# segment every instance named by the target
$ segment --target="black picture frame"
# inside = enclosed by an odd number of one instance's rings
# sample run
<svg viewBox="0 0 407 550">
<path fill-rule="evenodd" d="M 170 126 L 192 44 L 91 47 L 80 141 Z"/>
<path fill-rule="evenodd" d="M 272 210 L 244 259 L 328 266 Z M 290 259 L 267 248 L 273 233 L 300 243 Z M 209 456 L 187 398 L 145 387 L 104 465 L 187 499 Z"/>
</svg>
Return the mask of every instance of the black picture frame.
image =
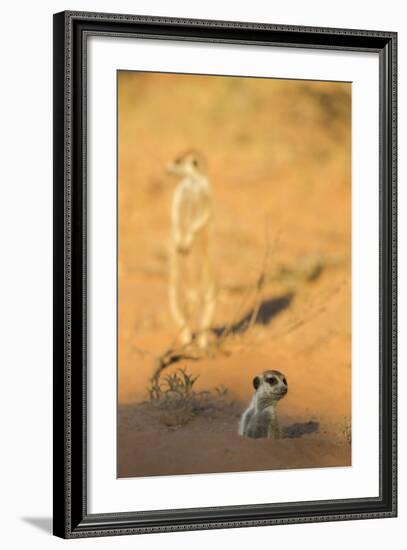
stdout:
<svg viewBox="0 0 407 550">
<path fill-rule="evenodd" d="M 84 537 L 311 522 L 394 517 L 397 513 L 397 391 L 396 387 L 397 257 L 396 199 L 397 157 L 397 66 L 397 34 L 393 32 L 289 26 L 266 24 L 184 19 L 66 11 L 54 15 L 54 317 L 54 512 L 54 535 L 65 538 Z M 86 81 L 87 37 L 101 33 L 111 36 L 138 36 L 172 40 L 216 42 L 371 52 L 379 54 L 380 135 L 379 158 L 371 161 L 379 163 L 380 211 L 380 257 L 377 264 L 380 270 L 379 322 L 380 416 L 380 495 L 376 498 L 361 497 L 352 499 L 170 510 L 99 514 L 89 514 L 87 510 L 87 430 L 86 426 L 87 408 L 86 392 L 87 386 L 87 330 L 86 313 L 87 291 L 87 266 L 86 123 Z"/>
</svg>

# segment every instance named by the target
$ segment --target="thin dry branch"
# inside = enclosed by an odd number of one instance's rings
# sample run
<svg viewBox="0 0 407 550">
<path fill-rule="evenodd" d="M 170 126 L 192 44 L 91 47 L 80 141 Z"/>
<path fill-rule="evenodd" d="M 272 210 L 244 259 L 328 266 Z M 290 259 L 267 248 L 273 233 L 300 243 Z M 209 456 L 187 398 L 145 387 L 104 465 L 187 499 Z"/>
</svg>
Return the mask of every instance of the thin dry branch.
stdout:
<svg viewBox="0 0 407 550">
<path fill-rule="evenodd" d="M 309 313 L 305 312 L 303 317 L 292 318 L 278 331 L 274 332 L 273 337 L 276 338 L 280 337 L 295 331 L 307 324 L 318 316 L 326 311 L 327 304 L 332 297 L 338 292 L 343 285 L 342 283 L 330 289 L 324 294 L 322 300 L 320 296 L 318 304 L 312 303 L 310 304 Z"/>
<path fill-rule="evenodd" d="M 202 358 L 202 354 L 197 353 L 193 354 L 186 352 L 188 351 L 183 352 L 181 348 L 175 349 L 167 349 L 163 354 L 155 358 L 155 368 L 153 373 L 152 380 L 158 380 L 163 370 L 171 365 L 180 361 L 185 360 L 197 361 Z"/>
<path fill-rule="evenodd" d="M 251 317 L 248 324 L 247 330 L 250 330 L 253 326 L 256 323 L 263 298 L 263 291 L 265 284 L 266 280 L 266 276 L 269 270 L 269 263 L 271 255 L 272 247 L 270 246 L 269 237 L 268 222 L 266 218 L 265 231 L 265 249 L 262 268 L 259 275 L 256 285 L 255 303 Z M 281 235 L 277 234 L 273 244 L 273 248 L 277 247 L 278 240 Z"/>
<path fill-rule="evenodd" d="M 229 323 L 225 324 L 222 331 L 217 340 L 217 346 L 220 347 L 227 341 L 233 331 L 233 328 L 241 317 L 243 306 L 247 301 L 248 296 L 254 291 L 254 297 L 252 311 L 250 318 L 247 323 L 246 331 L 253 327 L 257 320 L 263 297 L 263 290 L 267 281 L 267 275 L 269 271 L 269 265 L 272 249 L 276 247 L 280 235 L 278 233 L 271 248 L 270 246 L 269 231 L 269 216 L 266 216 L 265 229 L 265 248 L 262 265 L 258 276 L 254 285 L 245 285 L 245 295 L 240 303 L 240 307 L 237 308 L 234 315 Z"/>
<path fill-rule="evenodd" d="M 272 255 L 278 243 L 281 234 L 277 234 L 271 246 L 269 234 L 268 221 L 266 218 L 265 229 L 265 248 L 261 267 L 258 276 L 254 285 L 247 285 L 243 287 L 246 292 L 235 311 L 230 322 L 225 324 L 215 341 L 206 351 L 199 348 L 193 343 L 177 347 L 178 334 L 176 335 L 169 348 L 159 355 L 134 347 L 137 353 L 150 356 L 154 362 L 154 368 L 151 381 L 157 383 L 163 371 L 170 366 L 184 360 L 191 361 L 197 361 L 210 355 L 215 350 L 221 350 L 227 342 L 231 342 L 235 335 L 234 328 L 241 318 L 243 308 L 247 304 L 248 298 L 254 291 L 253 306 L 250 310 L 250 316 L 244 327 L 244 334 L 250 333 L 257 321 L 263 301 L 264 288 L 270 281 L 270 263 Z M 285 325 L 278 330 L 273 332 L 273 338 L 278 338 L 301 328 L 325 311 L 327 302 L 340 289 L 341 285 L 319 295 L 316 301 L 314 296 L 312 301 L 302 314 L 291 317 Z"/>
</svg>

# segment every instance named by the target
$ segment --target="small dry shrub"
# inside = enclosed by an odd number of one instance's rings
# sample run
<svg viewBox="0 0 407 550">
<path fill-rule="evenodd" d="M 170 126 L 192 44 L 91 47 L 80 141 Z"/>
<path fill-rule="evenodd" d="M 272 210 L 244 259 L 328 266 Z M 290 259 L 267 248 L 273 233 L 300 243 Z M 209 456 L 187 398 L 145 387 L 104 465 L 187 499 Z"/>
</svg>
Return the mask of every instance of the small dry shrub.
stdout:
<svg viewBox="0 0 407 550">
<path fill-rule="evenodd" d="M 224 386 L 217 387 L 212 391 L 201 391 L 197 392 L 194 388 L 195 383 L 200 375 L 194 377 L 183 368 L 179 368 L 176 372 L 169 374 L 161 379 L 153 379 L 148 388 L 149 398 L 149 402 L 153 407 L 162 411 L 160 418 L 160 422 L 170 427 L 180 426 L 189 422 L 195 415 L 224 406 L 228 391 Z"/>
</svg>

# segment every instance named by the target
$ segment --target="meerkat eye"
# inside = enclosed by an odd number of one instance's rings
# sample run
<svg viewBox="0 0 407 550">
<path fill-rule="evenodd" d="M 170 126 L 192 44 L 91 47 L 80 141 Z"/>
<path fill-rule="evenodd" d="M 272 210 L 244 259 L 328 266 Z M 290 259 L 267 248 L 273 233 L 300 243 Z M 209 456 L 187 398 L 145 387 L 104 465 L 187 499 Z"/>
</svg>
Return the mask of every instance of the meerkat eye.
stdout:
<svg viewBox="0 0 407 550">
<path fill-rule="evenodd" d="M 278 381 L 276 377 L 271 377 L 267 379 L 267 382 L 271 385 L 276 385 Z"/>
<path fill-rule="evenodd" d="M 198 160 L 195 158 L 193 158 L 192 161 L 193 166 L 197 167 L 198 165 Z"/>
<path fill-rule="evenodd" d="M 282 379 L 282 380 L 285 385 L 287 385 L 287 381 L 285 377 Z"/>
</svg>

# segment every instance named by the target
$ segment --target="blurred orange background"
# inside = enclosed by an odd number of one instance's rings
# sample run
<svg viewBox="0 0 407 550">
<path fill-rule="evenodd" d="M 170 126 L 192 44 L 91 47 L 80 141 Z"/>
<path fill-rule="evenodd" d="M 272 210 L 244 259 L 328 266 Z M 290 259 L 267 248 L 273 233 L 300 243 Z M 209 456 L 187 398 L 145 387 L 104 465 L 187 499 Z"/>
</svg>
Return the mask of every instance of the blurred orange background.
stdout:
<svg viewBox="0 0 407 550">
<path fill-rule="evenodd" d="M 229 356 L 209 357 L 196 363 L 178 365 L 200 375 L 196 388 L 206 390 L 222 384 L 236 400 L 246 404 L 252 394 L 251 377 L 267 367 L 282 370 L 289 379 L 290 392 L 280 406 L 282 416 L 289 420 L 317 418 L 333 439 L 341 439 L 351 417 L 351 84 L 345 83 L 127 72 L 119 71 L 118 76 L 118 367 L 119 405 L 124 407 L 145 400 L 155 358 L 171 345 L 177 332 L 168 309 L 168 251 L 171 197 L 177 182 L 166 173 L 167 164 L 185 150 L 195 148 L 205 155 L 214 195 L 214 253 L 218 294 L 214 326 L 221 326 L 250 309 L 252 297 L 250 289 L 256 283 L 264 257 L 266 228 L 273 247 L 263 299 L 271 301 L 287 298 L 287 303 L 266 323 L 257 325 L 250 338 L 236 342 Z"/>
</svg>

